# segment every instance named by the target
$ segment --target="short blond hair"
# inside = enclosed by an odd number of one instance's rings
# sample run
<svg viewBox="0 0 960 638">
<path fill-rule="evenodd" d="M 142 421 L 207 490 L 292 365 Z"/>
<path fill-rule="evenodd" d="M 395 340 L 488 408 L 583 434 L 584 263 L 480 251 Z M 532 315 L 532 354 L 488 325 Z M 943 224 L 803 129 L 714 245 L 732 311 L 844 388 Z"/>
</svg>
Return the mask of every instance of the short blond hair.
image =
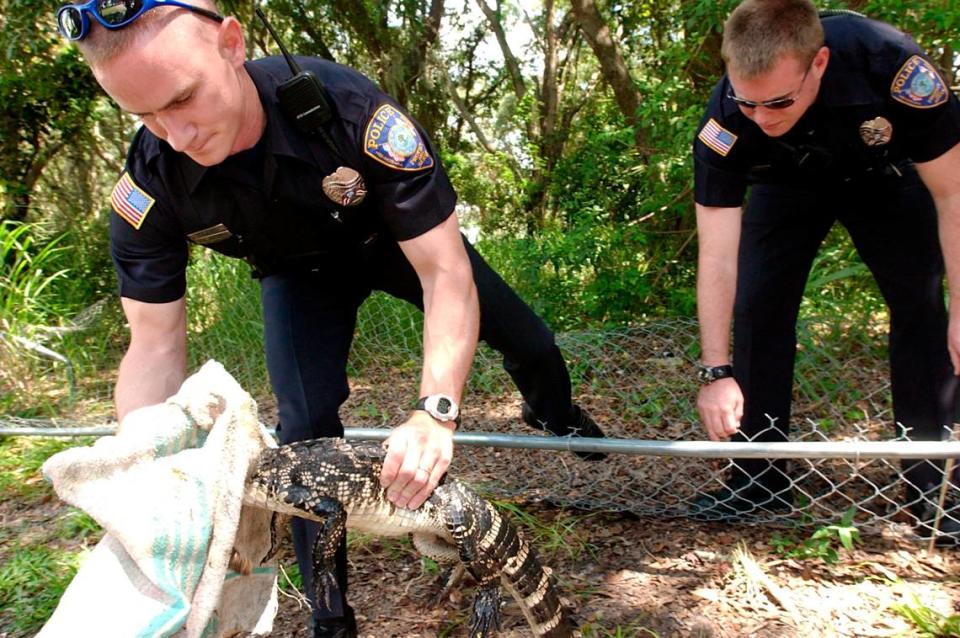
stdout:
<svg viewBox="0 0 960 638">
<path fill-rule="evenodd" d="M 824 34 L 817 9 L 810 0 L 745 0 L 731 13 L 724 26 L 721 55 L 728 69 L 745 78 L 753 78 L 768 72 L 783 55 L 793 55 L 808 66 L 824 43 Z"/>
<path fill-rule="evenodd" d="M 126 28 L 114 30 L 106 29 L 94 18 L 88 16 L 90 23 L 90 29 L 85 39 L 75 42 L 90 67 L 110 60 L 129 47 L 138 37 L 153 32 L 168 23 L 172 15 L 178 10 L 182 11 L 187 10 L 173 6 L 158 6 L 146 12 Z M 192 0 L 189 4 L 216 12 L 220 12 L 214 0 Z"/>
</svg>

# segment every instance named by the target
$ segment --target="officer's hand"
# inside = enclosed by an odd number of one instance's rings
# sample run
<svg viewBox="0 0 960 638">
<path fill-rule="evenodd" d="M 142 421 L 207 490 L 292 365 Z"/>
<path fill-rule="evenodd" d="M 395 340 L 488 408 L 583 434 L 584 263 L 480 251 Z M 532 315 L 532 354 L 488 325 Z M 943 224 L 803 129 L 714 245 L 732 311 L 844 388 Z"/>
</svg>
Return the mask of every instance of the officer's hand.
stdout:
<svg viewBox="0 0 960 638">
<path fill-rule="evenodd" d="M 702 386 L 699 393 L 697 406 L 703 423 L 711 440 L 717 441 L 728 438 L 738 431 L 743 414 L 743 397 L 740 387 L 733 378 L 724 378 Z"/>
<path fill-rule="evenodd" d="M 425 412 L 417 410 L 406 422 L 396 427 L 384 444 L 388 451 L 382 467 L 380 481 L 382 486 L 387 488 L 388 499 L 399 507 L 406 507 L 412 510 L 418 508 L 430 495 L 437 486 L 452 460 L 454 424 L 442 424 Z"/>
<path fill-rule="evenodd" d="M 948 351 L 953 366 L 954 374 L 960 377 L 960 309 L 953 309 L 950 314 L 948 329 Z"/>
</svg>

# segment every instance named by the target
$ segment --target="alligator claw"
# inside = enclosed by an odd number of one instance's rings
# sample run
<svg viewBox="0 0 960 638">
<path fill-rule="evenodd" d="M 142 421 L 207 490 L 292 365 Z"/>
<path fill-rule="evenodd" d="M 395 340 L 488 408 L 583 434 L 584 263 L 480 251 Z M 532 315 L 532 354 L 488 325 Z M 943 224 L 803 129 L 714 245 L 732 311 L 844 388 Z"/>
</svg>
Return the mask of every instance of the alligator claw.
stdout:
<svg viewBox="0 0 960 638">
<path fill-rule="evenodd" d="M 501 596 L 499 584 L 492 584 L 478 589 L 473 606 L 473 611 L 470 621 L 469 634 L 470 638 L 485 638 L 491 635 L 492 628 L 498 632 L 501 628 L 501 618 L 500 614 Z"/>
<path fill-rule="evenodd" d="M 264 565 L 275 557 L 280 548 L 279 530 L 281 522 L 285 520 L 284 517 L 277 512 L 273 512 L 271 516 L 270 529 L 270 547 L 267 553 L 262 559 L 260 564 Z"/>
<path fill-rule="evenodd" d="M 432 606 L 436 607 L 440 606 L 449 595 L 451 591 L 460 585 L 466 573 L 465 567 L 461 564 L 457 564 L 449 566 L 445 569 L 437 581 L 441 586 L 440 590 L 432 599 Z"/>
<path fill-rule="evenodd" d="M 279 494 L 283 501 L 294 506 L 299 506 L 308 501 L 311 495 L 310 490 L 305 487 L 298 485 L 290 485 L 282 490 Z"/>
<path fill-rule="evenodd" d="M 324 609 L 332 612 L 332 596 L 333 592 L 338 590 L 338 585 L 334 573 L 330 569 L 322 572 L 314 574 L 316 600 L 318 607 L 322 604 Z"/>
</svg>

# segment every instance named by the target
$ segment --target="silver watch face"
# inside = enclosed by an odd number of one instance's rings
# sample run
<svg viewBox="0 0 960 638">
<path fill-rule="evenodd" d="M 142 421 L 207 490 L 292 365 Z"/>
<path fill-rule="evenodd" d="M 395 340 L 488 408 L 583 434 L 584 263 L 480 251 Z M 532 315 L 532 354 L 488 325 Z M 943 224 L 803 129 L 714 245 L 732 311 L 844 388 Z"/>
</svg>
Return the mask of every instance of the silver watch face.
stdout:
<svg viewBox="0 0 960 638">
<path fill-rule="evenodd" d="M 432 416 L 441 421 L 453 421 L 459 416 L 459 410 L 458 406 L 451 396 L 440 394 L 436 394 L 426 397 L 424 408 Z"/>
<path fill-rule="evenodd" d="M 699 363 L 698 368 L 698 376 L 700 381 L 705 384 L 711 383 L 719 379 L 726 378 L 732 376 L 728 371 L 728 366 L 724 365 L 718 366 L 707 366 Z"/>
</svg>

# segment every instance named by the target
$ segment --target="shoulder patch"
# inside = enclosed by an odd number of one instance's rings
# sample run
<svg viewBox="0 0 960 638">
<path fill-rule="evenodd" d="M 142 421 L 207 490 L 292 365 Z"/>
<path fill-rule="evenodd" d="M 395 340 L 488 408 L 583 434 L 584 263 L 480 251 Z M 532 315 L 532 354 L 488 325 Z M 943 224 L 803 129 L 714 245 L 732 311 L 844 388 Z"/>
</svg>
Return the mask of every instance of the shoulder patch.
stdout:
<svg viewBox="0 0 960 638">
<path fill-rule="evenodd" d="M 134 183 L 128 172 L 124 172 L 112 191 L 111 202 L 113 209 L 116 213 L 136 229 L 140 228 L 145 218 L 155 203 L 154 199 Z"/>
<path fill-rule="evenodd" d="M 707 146 L 725 158 L 732 149 L 739 137 L 730 131 L 722 127 L 714 118 L 710 118 L 698 134 L 698 138 Z"/>
<path fill-rule="evenodd" d="M 380 163 L 395 169 L 406 171 L 416 171 L 432 168 L 434 161 L 415 126 L 404 114 L 389 104 L 382 104 L 371 118 L 366 129 L 364 144 L 364 152 Z"/>
<path fill-rule="evenodd" d="M 903 65 L 893 80 L 891 87 L 891 96 L 899 102 L 915 108 L 931 108 L 941 105 L 949 99 L 949 91 L 945 83 L 939 74 L 928 61 L 918 55 L 914 55 Z"/>
</svg>

